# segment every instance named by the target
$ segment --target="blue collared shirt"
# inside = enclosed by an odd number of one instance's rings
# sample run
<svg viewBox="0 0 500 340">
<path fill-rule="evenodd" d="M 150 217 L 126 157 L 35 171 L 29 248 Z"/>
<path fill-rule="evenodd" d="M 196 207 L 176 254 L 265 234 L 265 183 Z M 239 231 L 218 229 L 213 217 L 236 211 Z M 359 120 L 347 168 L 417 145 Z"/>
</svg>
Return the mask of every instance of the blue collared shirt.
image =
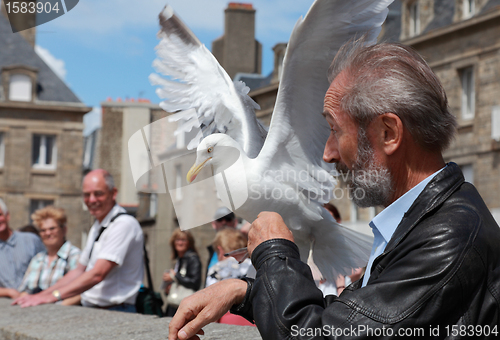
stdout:
<svg viewBox="0 0 500 340">
<path fill-rule="evenodd" d="M 442 168 L 425 179 L 418 184 L 403 195 L 377 215 L 369 224 L 372 229 L 374 236 L 374 240 L 371 253 L 363 280 L 362 287 L 366 286 L 369 279 L 372 265 L 375 258 L 382 254 L 395 231 L 405 214 L 409 209 L 417 198 L 425 188 L 428 183 L 441 171 L 445 168 Z"/>
<path fill-rule="evenodd" d="M 13 233 L 7 241 L 0 240 L 0 287 L 12 288 L 17 289 L 21 283 L 26 270 L 32 258 L 38 253 L 44 250 L 45 247 L 39 237 L 33 233 L 13 231 Z"/>
</svg>

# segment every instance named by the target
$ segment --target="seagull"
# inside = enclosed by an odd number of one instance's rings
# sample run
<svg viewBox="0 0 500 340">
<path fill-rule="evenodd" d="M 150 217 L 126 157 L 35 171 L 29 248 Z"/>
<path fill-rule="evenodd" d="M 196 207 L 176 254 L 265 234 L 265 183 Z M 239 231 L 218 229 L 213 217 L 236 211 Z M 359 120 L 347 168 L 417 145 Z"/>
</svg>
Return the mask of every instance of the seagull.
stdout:
<svg viewBox="0 0 500 340">
<path fill-rule="evenodd" d="M 221 174 L 225 176 L 214 176 L 218 193 L 229 185 L 234 200 L 239 202 L 232 210 L 247 221 L 254 221 L 261 211 L 273 211 L 279 213 L 294 236 L 304 262 L 311 255 L 323 278 L 333 282 L 338 275 L 351 275 L 352 269 L 365 266 L 371 250 L 373 238 L 350 229 L 337 223 L 322 205 L 333 198 L 335 166 L 322 161 L 323 150 L 330 132 L 329 127 L 323 116 L 323 98 L 329 86 L 327 71 L 336 53 L 345 42 L 364 35 L 367 43 L 374 44 L 385 20 L 391 0 L 315 0 L 305 17 L 297 21 L 290 37 L 283 63 L 283 69 L 269 131 L 256 119 L 255 110 L 260 108 L 248 95 L 249 89 L 242 81 L 234 82 L 211 54 L 167 4 L 159 15 L 160 27 L 157 57 L 153 64 L 157 72 L 165 75 L 152 74 L 149 81 L 158 87 L 156 92 L 163 100 L 160 105 L 166 112 L 177 112 L 171 118 L 179 122 L 178 132 L 187 132 L 199 127 L 198 135 L 188 144 L 188 149 L 196 149 L 196 162 L 187 174 L 188 183 L 193 181 L 201 170 L 210 164 L 214 174 Z"/>
</svg>

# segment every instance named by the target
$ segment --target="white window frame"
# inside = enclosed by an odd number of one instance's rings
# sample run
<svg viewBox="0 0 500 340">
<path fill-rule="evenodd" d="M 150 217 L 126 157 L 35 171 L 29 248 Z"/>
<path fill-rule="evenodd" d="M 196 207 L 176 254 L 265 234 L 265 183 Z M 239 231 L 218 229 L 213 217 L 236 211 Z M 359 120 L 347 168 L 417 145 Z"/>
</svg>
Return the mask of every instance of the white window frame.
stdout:
<svg viewBox="0 0 500 340">
<path fill-rule="evenodd" d="M 463 0 L 463 18 L 466 19 L 470 18 L 471 17 L 475 14 L 475 0 Z"/>
<path fill-rule="evenodd" d="M 2 168 L 4 167 L 5 153 L 5 133 L 0 131 L 0 168 Z"/>
<path fill-rule="evenodd" d="M 413 1 L 409 6 L 409 24 L 410 22 L 409 33 L 410 37 L 416 36 L 421 33 L 420 32 L 420 15 L 419 2 L 417 1 Z"/>
<path fill-rule="evenodd" d="M 35 169 L 47 169 L 52 170 L 56 169 L 57 165 L 57 139 L 55 135 L 41 134 L 34 134 L 33 136 L 32 145 L 35 140 L 35 136 L 39 136 L 40 138 L 39 161 L 44 161 L 39 163 L 34 163 L 34 160 L 32 159 L 33 164 L 31 165 Z M 46 150 L 47 138 L 53 138 L 52 151 L 52 161 L 50 164 L 44 163 L 46 162 L 47 148 Z"/>
<path fill-rule="evenodd" d="M 475 87 L 474 70 L 473 65 L 469 67 L 463 68 L 460 72 L 461 83 L 462 87 L 461 92 L 461 107 L 462 119 L 466 120 L 470 120 L 474 118 L 475 114 Z"/>
<path fill-rule="evenodd" d="M 10 75 L 9 84 L 9 101 L 21 101 L 28 102 L 32 101 L 32 92 L 33 88 L 32 79 L 27 75 L 20 73 L 15 73 Z"/>
</svg>

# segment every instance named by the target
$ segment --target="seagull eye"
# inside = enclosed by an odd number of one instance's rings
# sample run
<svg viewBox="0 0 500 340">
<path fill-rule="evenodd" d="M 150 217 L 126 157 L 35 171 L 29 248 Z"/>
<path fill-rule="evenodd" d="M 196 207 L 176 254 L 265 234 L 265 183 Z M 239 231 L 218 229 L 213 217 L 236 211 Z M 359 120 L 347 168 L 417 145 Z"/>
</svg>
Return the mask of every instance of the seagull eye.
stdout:
<svg viewBox="0 0 500 340">
<path fill-rule="evenodd" d="M 207 150 L 208 153 L 211 153 L 213 151 L 213 147 L 209 147 Z"/>
</svg>

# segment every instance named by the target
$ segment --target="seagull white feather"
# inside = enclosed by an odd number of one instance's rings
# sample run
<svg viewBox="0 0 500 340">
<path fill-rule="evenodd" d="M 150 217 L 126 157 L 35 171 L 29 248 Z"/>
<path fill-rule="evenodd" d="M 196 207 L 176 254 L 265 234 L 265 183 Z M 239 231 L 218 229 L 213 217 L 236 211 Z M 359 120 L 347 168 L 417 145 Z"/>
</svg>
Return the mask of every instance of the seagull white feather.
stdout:
<svg viewBox="0 0 500 340">
<path fill-rule="evenodd" d="M 171 112 L 194 108 L 205 138 L 198 145 L 196 162 L 187 175 L 188 182 L 192 181 L 205 165 L 211 164 L 215 173 L 224 171 L 233 191 L 261 193 L 259 199 L 249 199 L 234 212 L 248 221 L 253 221 L 261 211 L 274 211 L 280 214 L 293 233 L 303 260 L 307 258 L 312 239 L 314 261 L 325 278 L 332 281 L 338 274 L 349 275 L 352 268 L 365 266 L 371 249 L 371 238 L 337 224 L 322 205 L 331 199 L 335 181 L 330 174 L 335 167 L 322 161 L 323 150 L 329 134 L 329 127 L 322 115 L 324 95 L 329 86 L 327 71 L 334 56 L 342 44 L 354 37 L 367 34 L 367 42 L 374 43 L 388 12 L 387 7 L 393 0 L 316 0 L 306 15 L 296 23 L 287 47 L 277 98 L 268 135 L 254 115 L 258 106 L 247 94 L 249 89 L 242 83 L 233 83 L 212 55 L 174 14 L 168 5 L 160 15 L 161 32 L 158 53 L 161 63 L 157 70 L 175 81 L 152 76 L 150 81 L 163 87 L 158 93 L 166 99 L 161 106 Z M 237 150 L 247 174 L 232 171 L 226 154 L 227 147 Z M 290 194 L 280 200 L 268 194 L 273 191 Z M 295 173 L 303 176 L 282 176 Z M 187 114 L 177 113 L 185 119 Z M 194 115 L 187 116 L 195 120 Z"/>
</svg>

